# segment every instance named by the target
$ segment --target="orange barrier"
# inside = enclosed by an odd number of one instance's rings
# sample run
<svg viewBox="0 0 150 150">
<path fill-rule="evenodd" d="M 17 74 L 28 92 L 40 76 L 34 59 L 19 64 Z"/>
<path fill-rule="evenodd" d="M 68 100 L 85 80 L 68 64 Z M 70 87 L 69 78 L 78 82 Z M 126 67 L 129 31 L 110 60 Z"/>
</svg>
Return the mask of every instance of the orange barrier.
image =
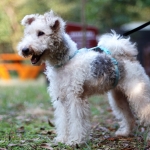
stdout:
<svg viewBox="0 0 150 150">
<path fill-rule="evenodd" d="M 28 59 L 24 58 L 23 58 L 17 54 L 0 54 L 0 78 L 7 80 L 11 79 L 10 72 L 11 70 L 16 71 L 18 75 L 21 80 L 34 79 L 35 79 L 43 68 L 43 66 L 33 66 L 29 64 L 25 64 L 24 61 Z"/>
</svg>

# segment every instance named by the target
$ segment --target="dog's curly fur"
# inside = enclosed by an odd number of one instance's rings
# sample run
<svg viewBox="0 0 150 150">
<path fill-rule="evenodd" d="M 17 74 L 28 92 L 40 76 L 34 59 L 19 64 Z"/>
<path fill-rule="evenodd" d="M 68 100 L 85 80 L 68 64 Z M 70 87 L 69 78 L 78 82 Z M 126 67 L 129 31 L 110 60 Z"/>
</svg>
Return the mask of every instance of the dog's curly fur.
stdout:
<svg viewBox="0 0 150 150">
<path fill-rule="evenodd" d="M 110 104 L 117 119 L 121 120 L 119 129 L 117 130 L 116 135 L 128 136 L 133 128 L 135 124 L 134 116 L 130 108 L 130 105 L 134 110 L 141 121 L 149 124 L 150 112 L 150 81 L 143 68 L 137 60 L 137 56 L 138 52 L 136 48 L 135 44 L 131 43 L 129 38 L 125 38 L 121 37 L 115 33 L 106 34 L 101 37 L 98 45 L 107 48 L 111 53 L 111 56 L 101 52 L 83 49 L 74 56 L 74 54 L 77 50 L 76 44 L 71 39 L 65 32 L 65 21 L 51 11 L 42 15 L 28 15 L 23 18 L 22 23 L 25 27 L 24 37 L 18 45 L 19 54 L 25 57 L 32 55 L 31 62 L 35 65 L 39 65 L 44 62 L 46 65 L 46 75 L 50 82 L 48 90 L 51 96 L 53 105 L 55 109 L 54 115 L 55 117 L 55 124 L 57 136 L 55 139 L 58 142 L 62 142 L 68 144 L 73 144 L 85 142 L 89 138 L 90 124 L 89 118 L 90 114 L 88 100 L 89 97 L 94 94 L 102 94 L 107 92 Z M 112 57 L 116 59 L 118 63 L 118 67 L 120 74 L 118 83 L 116 87 L 112 87 L 116 79 L 116 74 L 115 67 L 112 61 Z"/>
</svg>

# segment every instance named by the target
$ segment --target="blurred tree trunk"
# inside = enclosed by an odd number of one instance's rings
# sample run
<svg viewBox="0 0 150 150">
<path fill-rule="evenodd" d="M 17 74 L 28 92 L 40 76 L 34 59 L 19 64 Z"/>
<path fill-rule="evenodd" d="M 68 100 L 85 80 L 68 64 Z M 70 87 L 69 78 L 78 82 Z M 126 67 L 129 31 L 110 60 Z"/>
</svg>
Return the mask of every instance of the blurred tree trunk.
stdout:
<svg viewBox="0 0 150 150">
<path fill-rule="evenodd" d="M 81 0 L 81 17 L 82 31 L 82 47 L 86 47 L 86 23 L 85 12 L 85 8 L 86 0 Z"/>
</svg>

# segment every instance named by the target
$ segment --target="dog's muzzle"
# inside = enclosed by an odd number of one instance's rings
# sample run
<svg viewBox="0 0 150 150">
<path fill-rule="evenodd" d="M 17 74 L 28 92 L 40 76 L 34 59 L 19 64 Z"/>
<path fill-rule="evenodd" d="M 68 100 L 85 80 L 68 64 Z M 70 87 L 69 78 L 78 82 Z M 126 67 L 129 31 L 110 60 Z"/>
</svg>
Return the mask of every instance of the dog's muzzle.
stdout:
<svg viewBox="0 0 150 150">
<path fill-rule="evenodd" d="M 39 54 L 37 54 L 32 50 L 28 48 L 23 48 L 22 51 L 23 56 L 26 57 L 33 56 L 31 58 L 31 62 L 34 66 L 35 65 L 39 62 L 41 58 L 44 53 L 45 52 L 43 52 Z"/>
</svg>

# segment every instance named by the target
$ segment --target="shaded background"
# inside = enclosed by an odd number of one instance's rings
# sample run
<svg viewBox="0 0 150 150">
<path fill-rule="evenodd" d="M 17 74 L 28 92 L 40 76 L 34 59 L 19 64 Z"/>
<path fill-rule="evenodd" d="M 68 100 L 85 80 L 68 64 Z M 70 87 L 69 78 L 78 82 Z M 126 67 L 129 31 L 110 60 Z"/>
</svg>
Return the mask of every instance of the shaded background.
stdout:
<svg viewBox="0 0 150 150">
<path fill-rule="evenodd" d="M 67 21 L 67 31 L 72 37 L 77 39 L 77 33 L 81 36 L 82 44 L 78 44 L 78 47 L 83 46 L 92 46 L 87 44 L 88 35 L 95 35 L 88 31 L 92 29 L 97 37 L 93 36 L 93 40 L 114 28 L 118 33 L 122 33 L 136 27 L 140 24 L 150 20 L 150 0 L 0 0 L 0 74 L 4 74 L 4 70 L 9 71 L 11 76 L 8 81 L 2 80 L 2 77 L 0 76 L 0 149 L 6 150 L 11 149 L 25 150 L 42 149 L 41 147 L 49 149 L 66 149 L 71 150 L 72 148 L 62 144 L 57 146 L 50 145 L 55 136 L 55 130 L 52 125 L 53 121 L 53 109 L 51 104 L 49 95 L 47 92 L 47 86 L 44 74 L 39 73 L 40 76 L 35 79 L 37 80 L 31 80 L 31 78 L 23 78 L 22 74 L 19 78 L 18 75 L 27 72 L 29 76 L 33 74 L 35 67 L 29 62 L 22 63 L 21 58 L 15 61 L 9 60 L 7 65 L 11 65 L 9 68 L 12 69 L 12 65 L 21 65 L 23 66 L 17 75 L 5 66 L 7 62 L 3 61 L 2 54 L 5 53 L 17 53 L 16 47 L 18 43 L 23 35 L 23 28 L 20 24 L 23 17 L 28 14 L 38 13 L 42 14 L 52 9 Z M 119 149 L 124 150 L 150 149 L 150 143 L 147 144 L 145 140 L 149 129 L 138 124 L 131 137 L 121 138 L 114 137 L 114 133 L 119 127 L 117 122 L 113 115 L 108 103 L 106 95 L 97 96 L 91 97 L 89 101 L 91 110 L 92 130 L 91 132 L 92 138 L 84 147 L 78 149 L 83 150 L 112 149 L 117 150 Z M 143 30 L 137 32 L 131 35 L 131 40 L 136 41 L 139 51 L 139 55 L 138 57 L 150 76 L 150 33 L 149 26 Z M 8 55 L 4 54 L 6 57 L 8 62 Z M 26 79 L 27 80 L 19 80 L 17 79 Z"/>
<path fill-rule="evenodd" d="M 16 47 L 18 42 L 21 38 L 23 34 L 23 28 L 20 24 L 20 22 L 25 15 L 35 13 L 43 14 L 43 13 L 52 9 L 63 18 L 67 23 L 71 22 L 80 23 L 83 28 L 84 32 L 87 25 L 92 25 L 98 29 L 98 36 L 106 32 L 110 32 L 111 29 L 115 29 L 118 33 L 122 33 L 131 28 L 124 29 L 120 27 L 125 24 L 133 22 L 147 22 L 150 18 L 150 1 L 148 0 L 91 0 L 48 0 L 4 0 L 0 2 L 0 53 L 12 53 L 16 52 Z M 150 68 L 149 70 L 150 62 L 149 63 L 150 56 L 150 46 L 149 42 L 150 38 L 149 30 L 141 31 L 132 35 L 132 41 L 136 41 L 138 46 L 139 52 L 139 58 L 142 64 L 146 69 L 148 74 L 150 75 Z M 86 37 L 83 37 L 83 47 L 86 41 Z M 137 27 L 136 26 L 131 27 Z"/>
</svg>

